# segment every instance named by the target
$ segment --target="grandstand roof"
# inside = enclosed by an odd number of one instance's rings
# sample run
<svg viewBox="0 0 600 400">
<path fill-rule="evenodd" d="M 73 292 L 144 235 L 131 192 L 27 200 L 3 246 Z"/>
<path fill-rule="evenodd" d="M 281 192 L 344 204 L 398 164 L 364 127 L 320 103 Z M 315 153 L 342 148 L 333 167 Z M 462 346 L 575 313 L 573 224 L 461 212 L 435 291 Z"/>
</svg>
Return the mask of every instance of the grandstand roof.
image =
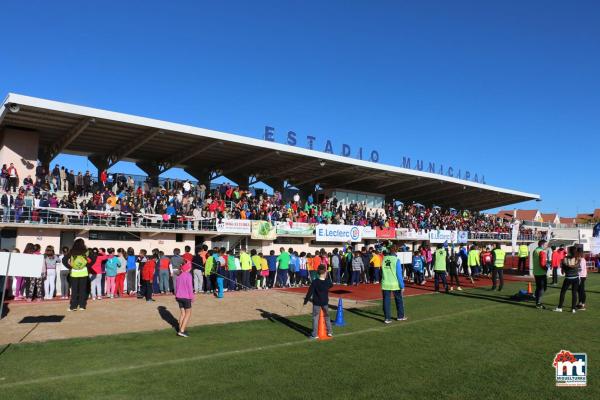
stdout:
<svg viewBox="0 0 600 400">
<path fill-rule="evenodd" d="M 379 193 L 407 202 L 413 201 L 421 203 L 475 210 L 482 210 L 529 200 L 540 199 L 539 195 L 522 192 L 411 169 L 371 162 L 253 138 L 164 121 L 15 94 L 10 93 L 2 105 L 19 105 L 19 112 L 8 111 L 7 107 L 0 108 L 0 129 L 10 127 L 37 131 L 40 135 L 40 153 L 55 155 L 62 153 L 82 155 L 99 159 L 110 159 L 112 163 L 123 160 L 141 163 L 159 160 L 163 166 L 184 168 L 189 172 L 209 171 L 230 178 L 249 172 L 259 180 L 269 184 L 285 180 L 296 186 L 318 184 L 322 187 Z"/>
</svg>

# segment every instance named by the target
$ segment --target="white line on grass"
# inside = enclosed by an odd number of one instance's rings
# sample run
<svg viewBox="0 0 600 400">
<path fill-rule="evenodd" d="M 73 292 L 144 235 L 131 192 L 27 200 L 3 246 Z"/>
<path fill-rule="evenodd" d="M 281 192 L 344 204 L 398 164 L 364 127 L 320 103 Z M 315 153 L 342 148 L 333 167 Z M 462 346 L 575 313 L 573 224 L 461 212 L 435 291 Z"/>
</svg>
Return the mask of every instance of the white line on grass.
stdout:
<svg viewBox="0 0 600 400">
<path fill-rule="evenodd" d="M 200 361 L 215 358 L 233 356 L 287 347 L 295 345 L 314 343 L 306 339 L 302 340 L 236 350 L 177 359 L 134 365 L 117 367 L 98 370 L 92 370 L 78 373 L 59 375 L 0 384 L 0 389 L 18 386 L 44 383 L 66 379 L 81 378 L 120 372 L 124 372 L 141 369 L 171 365 L 183 363 Z M 492 308 L 501 306 L 504 304 L 498 304 L 466 310 L 454 313 L 435 316 L 416 320 L 402 322 L 392 325 L 387 325 L 350 332 L 335 335 L 338 338 L 368 333 L 379 332 L 403 326 L 416 324 L 422 322 L 429 322 L 448 318 L 463 314 L 475 313 Z"/>
</svg>

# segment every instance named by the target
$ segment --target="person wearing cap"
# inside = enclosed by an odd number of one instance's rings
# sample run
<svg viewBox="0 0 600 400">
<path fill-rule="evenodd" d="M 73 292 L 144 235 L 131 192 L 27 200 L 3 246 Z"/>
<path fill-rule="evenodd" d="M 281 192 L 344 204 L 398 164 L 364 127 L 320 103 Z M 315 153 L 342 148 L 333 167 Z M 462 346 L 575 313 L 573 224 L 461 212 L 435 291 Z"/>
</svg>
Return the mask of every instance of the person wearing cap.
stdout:
<svg viewBox="0 0 600 400">
<path fill-rule="evenodd" d="M 191 314 L 192 302 L 194 298 L 193 285 L 193 281 L 191 273 L 192 265 L 190 261 L 187 261 L 177 270 L 176 274 L 175 297 L 180 309 L 180 316 L 178 322 L 178 330 L 177 335 L 181 337 L 187 337 L 189 336 L 186 330 Z"/>
<path fill-rule="evenodd" d="M 536 308 L 541 309 L 546 309 L 542 302 L 542 297 L 547 288 L 547 253 L 545 250 L 547 246 L 547 242 L 543 240 L 538 241 L 538 247 L 533 252 L 532 259 L 534 279 L 535 279 L 535 294 Z"/>
</svg>

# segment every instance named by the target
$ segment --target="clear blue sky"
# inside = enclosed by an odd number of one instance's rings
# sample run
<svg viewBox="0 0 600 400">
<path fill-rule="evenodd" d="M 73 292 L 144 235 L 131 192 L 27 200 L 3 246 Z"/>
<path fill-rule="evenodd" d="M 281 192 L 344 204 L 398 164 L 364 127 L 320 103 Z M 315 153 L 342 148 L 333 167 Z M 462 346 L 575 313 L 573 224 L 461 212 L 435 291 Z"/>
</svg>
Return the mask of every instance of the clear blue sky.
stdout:
<svg viewBox="0 0 600 400">
<path fill-rule="evenodd" d="M 283 1 L 171 2 L 149 0 L 120 2 L 51 1 L 7 2 L 3 3 L 0 96 L 13 92 L 157 118 L 261 138 L 266 124 L 276 128 L 276 139 L 283 143 L 287 130 L 295 130 L 301 139 L 310 133 L 318 138 L 317 149 L 330 137 L 338 154 L 343 143 L 380 151 L 380 162 L 399 165 L 404 155 L 483 173 L 487 183 L 543 195 L 543 203 L 520 203 L 521 208 L 540 208 L 566 216 L 600 207 L 598 157 L 600 133 L 600 1 L 317 1 Z M 85 169 L 85 159 L 74 161 Z M 128 172 L 135 171 L 129 166 L 121 166 Z"/>
</svg>

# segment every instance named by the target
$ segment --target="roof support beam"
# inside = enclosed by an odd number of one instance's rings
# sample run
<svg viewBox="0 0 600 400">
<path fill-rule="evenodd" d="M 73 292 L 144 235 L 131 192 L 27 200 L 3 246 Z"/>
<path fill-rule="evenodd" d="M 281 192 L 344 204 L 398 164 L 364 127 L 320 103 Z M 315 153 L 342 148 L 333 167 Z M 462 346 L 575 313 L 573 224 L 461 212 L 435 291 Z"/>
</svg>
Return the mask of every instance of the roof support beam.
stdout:
<svg viewBox="0 0 600 400">
<path fill-rule="evenodd" d="M 408 179 L 396 180 L 392 179 L 392 181 L 388 182 L 385 183 L 376 187 L 376 189 L 380 189 L 404 183 L 409 182 L 415 178 L 411 177 Z"/>
<path fill-rule="evenodd" d="M 157 136 L 164 133 L 162 130 L 150 129 L 140 136 L 137 136 L 132 140 L 119 148 L 119 151 L 114 151 L 110 153 L 101 155 L 101 154 L 92 155 L 87 158 L 97 167 L 99 171 L 105 170 L 113 166 L 118 162 L 125 158 Z"/>
<path fill-rule="evenodd" d="M 41 156 L 42 161 L 48 163 L 67 148 L 70 144 L 80 136 L 90 124 L 95 123 L 95 119 L 91 118 L 85 118 L 72 128 L 69 132 L 64 135 L 50 146 L 44 150 Z"/>
<path fill-rule="evenodd" d="M 190 150 L 184 149 L 180 152 L 175 153 L 180 155 L 179 156 L 164 160 L 159 163 L 163 165 L 165 171 L 177 165 L 180 165 L 193 158 L 201 154 L 206 152 L 215 147 L 224 144 L 220 141 L 219 141 L 208 144 L 203 144 L 194 148 Z"/>
<path fill-rule="evenodd" d="M 268 152 L 260 154 L 262 155 L 255 156 L 256 153 L 249 155 L 247 160 L 245 162 L 232 164 L 227 166 L 223 167 L 217 175 L 216 178 L 223 176 L 232 175 L 232 174 L 257 162 L 280 153 L 277 151 L 272 152 Z"/>
<path fill-rule="evenodd" d="M 351 167 L 339 170 L 335 170 L 331 171 L 328 173 L 316 176 L 314 176 L 308 179 L 298 182 L 296 182 L 292 181 L 295 187 L 298 187 L 312 182 L 319 183 L 319 181 L 325 178 L 353 170 L 356 170 L 354 166 Z"/>
<path fill-rule="evenodd" d="M 387 175 L 387 171 L 383 173 L 379 173 L 372 175 L 368 174 L 362 175 L 364 176 L 349 181 L 345 181 L 344 183 L 345 185 L 349 185 L 355 183 L 366 180 L 374 180 L 381 177 L 385 177 Z"/>
<path fill-rule="evenodd" d="M 478 188 L 469 187 L 463 186 L 458 186 L 452 183 L 451 187 L 446 187 L 440 190 L 435 190 L 430 193 L 424 193 L 422 197 L 416 196 L 421 203 L 438 202 L 443 202 L 445 198 L 452 198 L 456 196 L 468 196 L 478 192 Z M 450 193 L 450 196 L 447 195 Z"/>
<path fill-rule="evenodd" d="M 111 153 L 108 157 L 110 161 L 109 168 L 115 164 L 123 159 L 127 157 L 154 138 L 165 133 L 161 130 L 156 129 L 152 129 L 147 131 L 140 137 L 136 137 L 124 146 L 123 146 L 121 151 Z"/>
<path fill-rule="evenodd" d="M 298 162 L 295 166 L 278 172 L 270 173 L 265 173 L 259 174 L 260 178 L 264 181 L 265 179 L 282 178 L 288 180 L 290 174 L 298 170 L 311 165 L 317 162 L 317 160 L 313 160 L 305 163 Z"/>
</svg>

